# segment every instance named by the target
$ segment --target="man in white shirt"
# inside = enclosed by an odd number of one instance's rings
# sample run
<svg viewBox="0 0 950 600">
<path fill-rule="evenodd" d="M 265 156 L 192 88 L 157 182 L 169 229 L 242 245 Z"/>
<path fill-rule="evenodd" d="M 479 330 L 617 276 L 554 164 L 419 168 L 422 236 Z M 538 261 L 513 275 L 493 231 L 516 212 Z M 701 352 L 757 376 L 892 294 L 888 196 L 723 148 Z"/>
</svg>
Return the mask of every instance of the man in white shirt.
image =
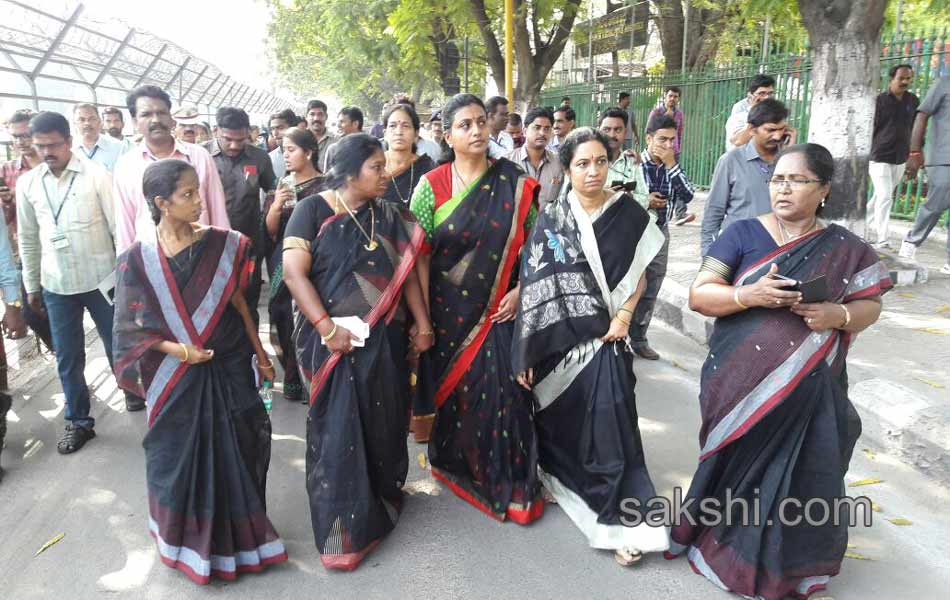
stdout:
<svg viewBox="0 0 950 600">
<path fill-rule="evenodd" d="M 573 129 L 575 125 L 576 115 L 575 111 L 568 105 L 563 105 L 554 111 L 554 127 L 553 125 L 554 136 L 548 146 L 549 150 L 558 153 L 561 145 L 567 136 Z"/>
<path fill-rule="evenodd" d="M 726 140 L 725 144 L 727 152 L 736 148 L 746 145 L 753 137 L 753 131 L 747 127 L 747 117 L 751 108 L 763 100 L 771 99 L 775 94 L 775 78 L 765 74 L 758 74 L 749 83 L 747 97 L 735 103 L 726 124 Z"/>
<path fill-rule="evenodd" d="M 276 143 L 276 147 L 268 153 L 276 176 L 278 180 L 283 178 L 287 174 L 283 153 L 282 142 L 285 131 L 291 127 L 295 127 L 298 120 L 294 112 L 289 108 L 270 115 L 269 122 L 269 128 L 272 138 Z"/>
<path fill-rule="evenodd" d="M 506 156 L 514 150 L 514 140 L 506 131 L 509 115 L 509 102 L 506 98 L 499 96 L 490 97 L 486 104 L 487 119 L 491 134 L 489 142 L 489 154 L 491 158 L 498 159 Z"/>
<path fill-rule="evenodd" d="M 44 162 L 21 177 L 16 188 L 20 254 L 23 266 L 23 280 L 29 304 L 39 313 L 44 299 L 50 322 L 58 372 L 66 400 L 65 417 L 68 423 L 56 449 L 62 454 L 74 453 L 95 436 L 93 419 L 90 414 L 90 393 L 84 376 L 85 358 L 83 315 L 87 309 L 94 322 L 109 362 L 112 367 L 113 307 L 109 296 L 115 285 L 114 213 L 111 176 L 103 167 L 70 150 L 71 140 L 68 120 L 56 112 L 42 112 L 31 118 L 30 127 L 34 146 Z M 127 408 L 141 409 L 144 405 Z"/>
<path fill-rule="evenodd" d="M 79 136 L 73 147 L 73 151 L 81 152 L 86 158 L 101 165 L 109 172 L 113 172 L 117 160 L 128 148 L 123 143 L 101 133 L 102 125 L 97 106 L 87 103 L 81 103 L 74 106 L 73 111 L 73 124 Z"/>
</svg>

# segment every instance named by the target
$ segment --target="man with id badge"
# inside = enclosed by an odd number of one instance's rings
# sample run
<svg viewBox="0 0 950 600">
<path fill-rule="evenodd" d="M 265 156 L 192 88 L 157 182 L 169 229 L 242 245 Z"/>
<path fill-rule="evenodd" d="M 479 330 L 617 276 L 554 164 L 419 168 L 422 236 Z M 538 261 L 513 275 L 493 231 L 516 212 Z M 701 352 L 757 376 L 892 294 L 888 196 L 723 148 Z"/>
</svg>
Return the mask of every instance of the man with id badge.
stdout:
<svg viewBox="0 0 950 600">
<path fill-rule="evenodd" d="M 56 446 L 61 455 L 75 452 L 95 436 L 93 419 L 90 414 L 90 392 L 84 377 L 85 359 L 84 311 L 88 311 L 94 322 L 111 367 L 113 314 L 111 294 L 115 284 L 114 213 L 111 176 L 103 167 L 71 151 L 70 123 L 63 115 L 53 112 L 40 112 L 30 120 L 30 130 L 35 148 L 43 162 L 21 177 L 16 189 L 20 252 L 24 284 L 29 304 L 39 313 L 44 299 L 50 322 L 59 375 L 66 401 L 65 414 L 66 430 Z M 141 410 L 140 400 L 133 406 L 127 398 L 128 410 Z"/>
</svg>

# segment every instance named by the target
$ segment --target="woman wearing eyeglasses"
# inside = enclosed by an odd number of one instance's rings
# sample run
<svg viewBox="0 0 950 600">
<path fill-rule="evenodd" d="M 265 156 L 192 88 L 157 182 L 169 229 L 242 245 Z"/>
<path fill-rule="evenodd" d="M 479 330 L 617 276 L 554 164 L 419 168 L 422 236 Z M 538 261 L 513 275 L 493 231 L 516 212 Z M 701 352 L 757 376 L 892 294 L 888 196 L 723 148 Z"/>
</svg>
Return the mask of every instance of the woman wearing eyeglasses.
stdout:
<svg viewBox="0 0 950 600">
<path fill-rule="evenodd" d="M 701 514 L 699 503 L 711 498 L 725 504 L 727 495 L 746 500 L 750 508 L 758 501 L 761 513 L 758 523 L 725 522 L 716 526 L 692 525 L 687 519 L 672 529 L 671 553 L 686 552 L 695 570 L 720 585 L 742 596 L 778 600 L 789 596 L 808 597 L 825 588 L 831 576 L 837 575 L 847 544 L 849 514 L 842 514 L 838 524 L 809 525 L 802 507 L 810 501 L 826 501 L 833 513 L 834 499 L 844 495 L 844 476 L 862 426 L 847 394 L 846 357 L 854 336 L 874 323 L 881 313 L 881 295 L 892 286 L 887 269 L 867 243 L 840 226 L 823 224 L 818 217 L 829 193 L 835 166 L 831 154 L 822 145 L 806 144 L 789 147 L 780 156 L 769 184 L 772 213 L 734 223 L 712 244 L 690 292 L 690 308 L 717 318 L 701 380 L 700 402 L 702 417 L 700 461 L 687 497 L 694 500 L 693 518 Z M 812 281 L 823 276 L 828 286 L 822 298 L 806 303 L 794 283 Z M 822 515 L 817 508 L 809 516 Z M 816 286 L 802 285 L 806 292 Z"/>
</svg>

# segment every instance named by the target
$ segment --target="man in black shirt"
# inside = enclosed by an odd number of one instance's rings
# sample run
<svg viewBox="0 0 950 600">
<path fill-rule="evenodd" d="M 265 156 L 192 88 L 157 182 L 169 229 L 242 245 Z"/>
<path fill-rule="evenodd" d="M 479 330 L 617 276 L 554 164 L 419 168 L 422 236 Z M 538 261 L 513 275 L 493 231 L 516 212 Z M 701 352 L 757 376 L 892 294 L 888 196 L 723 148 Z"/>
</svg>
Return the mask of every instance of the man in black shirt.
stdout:
<svg viewBox="0 0 950 600">
<path fill-rule="evenodd" d="M 276 179 L 271 161 L 267 153 L 258 147 L 248 143 L 249 117 L 243 109 L 232 107 L 222 107 L 216 112 L 217 132 L 216 137 L 203 145 L 211 155 L 220 176 L 226 197 L 226 208 L 231 227 L 249 237 L 254 243 L 255 270 L 248 287 L 246 297 L 253 314 L 256 318 L 261 284 L 262 212 L 260 199 L 262 189 L 265 193 L 274 192 L 276 185 Z"/>
<path fill-rule="evenodd" d="M 877 96 L 869 168 L 874 190 L 874 194 L 867 204 L 866 227 L 866 238 L 877 248 L 889 248 L 888 229 L 894 190 L 901 180 L 909 154 L 911 132 L 919 101 L 915 95 L 907 91 L 914 77 L 912 65 L 901 64 L 891 68 L 888 90 Z"/>
</svg>

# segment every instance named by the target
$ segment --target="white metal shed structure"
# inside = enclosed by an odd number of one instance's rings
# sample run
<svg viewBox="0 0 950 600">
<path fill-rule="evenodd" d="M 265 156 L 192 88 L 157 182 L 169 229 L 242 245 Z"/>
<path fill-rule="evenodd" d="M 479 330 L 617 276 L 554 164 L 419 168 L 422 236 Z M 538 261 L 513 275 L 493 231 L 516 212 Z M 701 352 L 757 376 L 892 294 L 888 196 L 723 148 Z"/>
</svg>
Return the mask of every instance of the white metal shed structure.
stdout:
<svg viewBox="0 0 950 600">
<path fill-rule="evenodd" d="M 294 101 L 244 83 L 173 43 L 127 25 L 116 19 L 100 20 L 83 15 L 83 4 L 68 1 L 60 3 L 62 15 L 51 8 L 40 9 L 28 3 L 11 0 L 0 0 L 0 118 L 18 108 L 32 107 L 37 110 L 54 110 L 68 115 L 74 103 L 83 102 L 122 108 L 129 122 L 124 97 L 135 86 L 148 83 L 160 86 L 172 97 L 175 108 L 183 104 L 196 106 L 209 120 L 218 107 L 225 105 L 243 107 L 251 116 L 253 122 L 262 122 L 271 112 L 296 105 Z"/>
</svg>

